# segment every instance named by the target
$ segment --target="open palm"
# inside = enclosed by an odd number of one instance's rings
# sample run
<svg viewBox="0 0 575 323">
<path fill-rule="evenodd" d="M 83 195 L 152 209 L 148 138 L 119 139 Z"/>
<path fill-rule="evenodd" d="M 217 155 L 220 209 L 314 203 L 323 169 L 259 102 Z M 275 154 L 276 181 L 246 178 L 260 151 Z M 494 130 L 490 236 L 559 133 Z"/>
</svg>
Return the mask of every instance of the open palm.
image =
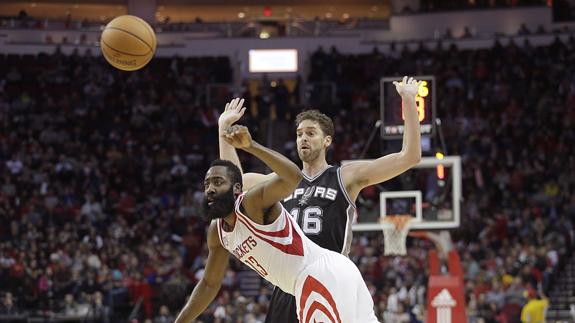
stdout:
<svg viewBox="0 0 575 323">
<path fill-rule="evenodd" d="M 246 108 L 243 107 L 244 99 L 236 98 L 231 101 L 227 103 L 224 111 L 220 116 L 218 122 L 219 127 L 224 129 L 232 125 L 236 122 L 242 117 L 245 112 Z"/>
<path fill-rule="evenodd" d="M 419 90 L 419 89 L 421 82 L 416 80 L 412 77 L 408 78 L 409 77 L 405 76 L 401 82 L 394 81 L 393 83 L 395 86 L 398 93 L 402 98 L 404 97 L 415 98 Z"/>
</svg>

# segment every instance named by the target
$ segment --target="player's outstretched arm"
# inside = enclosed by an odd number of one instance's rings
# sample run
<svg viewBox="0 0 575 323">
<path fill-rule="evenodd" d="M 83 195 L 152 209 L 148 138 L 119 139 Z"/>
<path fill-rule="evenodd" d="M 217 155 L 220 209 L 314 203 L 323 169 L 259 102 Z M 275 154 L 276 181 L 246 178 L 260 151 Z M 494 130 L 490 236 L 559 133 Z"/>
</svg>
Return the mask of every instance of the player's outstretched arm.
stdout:
<svg viewBox="0 0 575 323">
<path fill-rule="evenodd" d="M 191 322 L 199 316 L 210 304 L 217 295 L 221 286 L 222 281 L 228 266 L 229 256 L 228 251 L 224 249 L 219 240 L 217 231 L 217 223 L 213 220 L 208 230 L 208 245 L 209 253 L 203 277 L 194 289 L 184 308 L 181 310 L 176 319 L 175 323 L 187 323 Z"/>
<path fill-rule="evenodd" d="M 240 160 L 234 147 L 228 143 L 223 138 L 226 134 L 226 130 L 236 122 L 244 115 L 246 108 L 243 107 L 244 99 L 236 98 L 226 104 L 224 111 L 220 116 L 218 120 L 219 154 L 220 159 L 231 161 L 233 163 L 243 172 Z"/>
<path fill-rule="evenodd" d="M 229 160 L 237 166 L 243 174 L 242 178 L 244 191 L 247 191 L 254 186 L 262 182 L 269 180 L 273 175 L 273 174 L 244 173 L 238 156 L 235 148 L 223 139 L 226 134 L 226 129 L 230 127 L 244 115 L 246 108 L 243 107 L 244 99 L 236 98 L 226 104 L 224 112 L 220 116 L 218 122 L 219 146 L 219 151 L 220 159 Z"/>
<path fill-rule="evenodd" d="M 387 155 L 371 161 L 358 161 L 347 164 L 342 168 L 342 177 L 351 199 L 355 199 L 361 190 L 367 186 L 376 184 L 385 181 L 398 175 L 418 164 L 421 159 L 421 142 L 420 127 L 417 110 L 416 101 L 416 96 L 419 90 L 420 82 L 406 76 L 402 82 L 394 82 L 398 94 L 402 97 L 402 101 L 405 121 L 402 150 L 400 152 Z"/>
<path fill-rule="evenodd" d="M 225 139 L 228 143 L 253 155 L 266 164 L 275 174 L 271 175 L 268 180 L 257 185 L 249 191 L 244 200 L 247 204 L 255 203 L 252 206 L 259 211 L 266 209 L 288 196 L 295 190 L 303 177 L 301 171 L 297 165 L 284 156 L 253 141 L 249 132 L 245 126 L 234 125 L 228 129 Z"/>
<path fill-rule="evenodd" d="M 248 191 L 252 188 L 259 184 L 267 181 L 271 179 L 276 175 L 273 172 L 268 174 L 252 173 L 244 173 L 242 177 L 243 183 L 243 189 L 244 191 Z"/>
</svg>

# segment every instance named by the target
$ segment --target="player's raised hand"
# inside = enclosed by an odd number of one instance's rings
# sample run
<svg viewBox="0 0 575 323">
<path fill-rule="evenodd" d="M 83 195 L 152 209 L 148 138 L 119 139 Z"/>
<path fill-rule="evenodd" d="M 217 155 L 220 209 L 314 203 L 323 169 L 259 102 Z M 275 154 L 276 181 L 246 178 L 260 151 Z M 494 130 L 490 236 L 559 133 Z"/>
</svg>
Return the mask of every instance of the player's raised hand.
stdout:
<svg viewBox="0 0 575 323">
<path fill-rule="evenodd" d="M 223 139 L 228 143 L 234 147 L 238 149 L 243 149 L 251 147 L 253 145 L 253 141 L 250 133 L 247 127 L 240 125 L 234 125 L 227 128 L 224 135 L 223 134 Z"/>
<path fill-rule="evenodd" d="M 222 129 L 226 129 L 231 126 L 241 118 L 245 112 L 246 108 L 243 107 L 244 99 L 236 98 L 226 104 L 224 112 L 220 116 L 218 120 L 218 126 Z"/>
<path fill-rule="evenodd" d="M 408 78 L 409 77 L 405 76 L 401 82 L 394 81 L 393 84 L 394 84 L 399 95 L 403 98 L 415 98 L 418 92 L 421 82 L 416 80 L 412 77 Z"/>
</svg>

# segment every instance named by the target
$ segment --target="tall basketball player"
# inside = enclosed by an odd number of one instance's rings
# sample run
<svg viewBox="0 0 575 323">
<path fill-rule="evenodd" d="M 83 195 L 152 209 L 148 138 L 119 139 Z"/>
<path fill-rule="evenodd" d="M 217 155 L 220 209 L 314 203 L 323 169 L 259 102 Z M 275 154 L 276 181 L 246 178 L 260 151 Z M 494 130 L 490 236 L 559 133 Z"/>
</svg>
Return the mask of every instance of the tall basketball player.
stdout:
<svg viewBox="0 0 575 323">
<path fill-rule="evenodd" d="M 326 160 L 326 152 L 333 140 L 334 128 L 332 119 L 316 110 L 304 111 L 296 117 L 297 150 L 303 165 L 303 179 L 298 187 L 282 203 L 297 222 L 307 237 L 322 247 L 341 253 L 347 256 L 350 250 L 352 235 L 352 220 L 355 213 L 355 200 L 363 188 L 388 180 L 402 173 L 417 164 L 421 158 L 420 130 L 416 103 L 415 99 L 419 88 L 419 82 L 411 78 L 404 77 L 402 82 L 394 82 L 397 92 L 402 97 L 405 123 L 402 148 L 400 152 L 390 154 L 371 161 L 355 161 L 340 167 L 330 166 Z M 266 323 L 297 323 L 296 304 L 293 297 L 277 288 L 274 291 L 266 319 Z M 239 119 L 244 114 L 243 100 L 234 99 L 227 106 L 219 120 L 220 138 L 225 135 L 224 130 Z M 241 167 L 235 149 L 224 140 L 220 140 L 220 158 L 228 160 Z M 276 175 L 272 174 L 267 175 L 251 173 L 243 174 L 244 189 L 248 189 L 254 185 Z"/>
<path fill-rule="evenodd" d="M 346 256 L 320 247 L 307 238 L 286 210 L 279 202 L 295 190 L 302 178 L 301 172 L 297 166 L 282 155 L 253 142 L 247 128 L 237 125 L 230 128 L 225 138 L 229 143 L 250 153 L 264 162 L 275 174 L 244 193 L 242 189 L 242 176 L 240 170 L 231 161 L 215 160 L 205 176 L 204 214 L 211 222 L 208 232 L 208 244 L 209 252 L 204 275 L 194 289 L 190 298 L 178 316 L 175 322 L 189 322 L 198 317 L 213 300 L 219 291 L 228 263 L 230 253 L 280 289 L 296 298 L 297 316 L 300 322 L 365 323 L 378 323 L 373 310 L 373 301 L 357 267 Z"/>
</svg>

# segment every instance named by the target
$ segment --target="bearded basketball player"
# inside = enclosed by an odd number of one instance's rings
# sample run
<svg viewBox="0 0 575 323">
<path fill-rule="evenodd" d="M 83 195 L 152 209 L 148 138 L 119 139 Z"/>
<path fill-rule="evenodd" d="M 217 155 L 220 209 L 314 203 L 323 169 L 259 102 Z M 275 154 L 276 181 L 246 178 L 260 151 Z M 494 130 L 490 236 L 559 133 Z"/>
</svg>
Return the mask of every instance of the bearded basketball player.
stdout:
<svg viewBox="0 0 575 323">
<path fill-rule="evenodd" d="M 208 246 L 209 252 L 203 277 L 194 289 L 190 298 L 178 316 L 176 322 L 190 322 L 198 317 L 214 299 L 219 290 L 228 265 L 230 253 L 278 288 L 295 297 L 299 322 L 366 323 L 378 322 L 373 310 L 373 301 L 367 287 L 354 263 L 343 255 L 320 247 L 307 238 L 286 210 L 279 202 L 293 192 L 303 177 L 296 164 L 283 156 L 252 141 L 246 127 L 236 125 L 230 128 L 226 137 L 229 143 L 248 152 L 263 161 L 276 174 L 243 193 L 241 171 L 230 161 L 216 160 L 205 175 L 204 186 L 205 192 L 203 213 L 211 222 L 208 232 Z"/>
</svg>

